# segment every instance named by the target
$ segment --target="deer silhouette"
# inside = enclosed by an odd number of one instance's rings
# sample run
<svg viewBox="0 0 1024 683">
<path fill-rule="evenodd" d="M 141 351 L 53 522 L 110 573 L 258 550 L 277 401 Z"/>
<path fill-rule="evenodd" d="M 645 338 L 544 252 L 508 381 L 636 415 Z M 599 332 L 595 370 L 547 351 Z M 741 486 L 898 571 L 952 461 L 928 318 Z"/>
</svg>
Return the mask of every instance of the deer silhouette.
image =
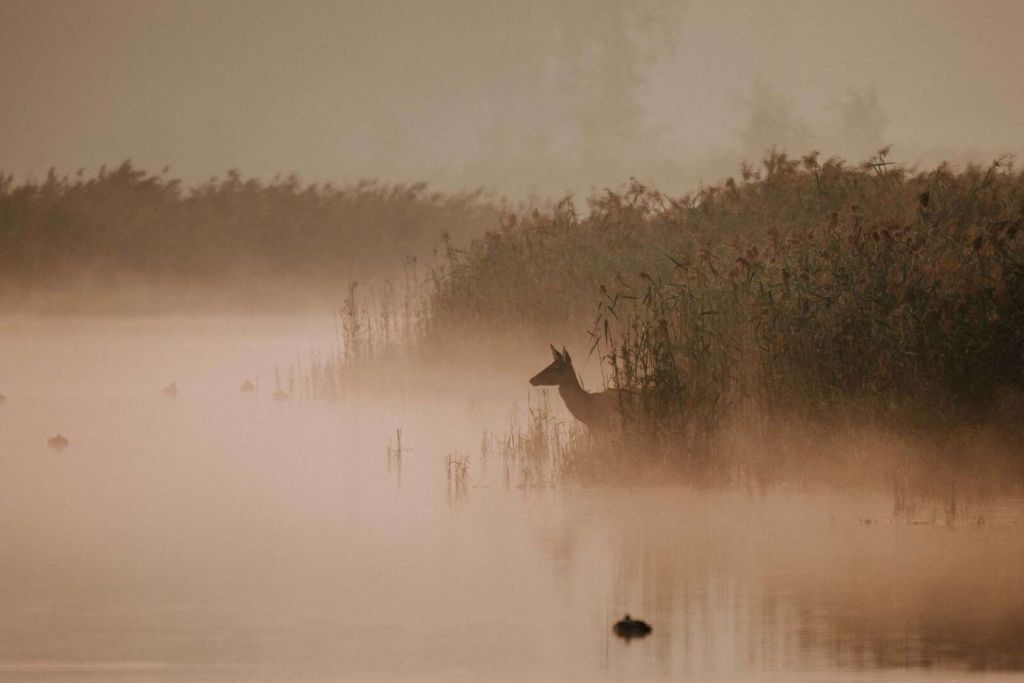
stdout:
<svg viewBox="0 0 1024 683">
<path fill-rule="evenodd" d="M 551 349 L 554 360 L 551 364 L 530 379 L 530 384 L 534 386 L 557 386 L 559 393 L 570 413 L 593 433 L 603 433 L 621 429 L 623 416 L 632 402 L 633 396 L 627 392 L 615 389 L 592 393 L 585 390 L 581 385 L 572 364 L 571 356 L 565 348 L 560 352 L 552 345 Z"/>
</svg>

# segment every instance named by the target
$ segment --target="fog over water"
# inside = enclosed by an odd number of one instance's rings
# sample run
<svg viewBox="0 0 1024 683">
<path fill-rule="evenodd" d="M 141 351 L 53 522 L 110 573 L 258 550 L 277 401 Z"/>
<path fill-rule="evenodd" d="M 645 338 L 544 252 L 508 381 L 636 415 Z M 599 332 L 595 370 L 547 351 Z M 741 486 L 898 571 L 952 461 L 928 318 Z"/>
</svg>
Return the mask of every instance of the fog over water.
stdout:
<svg viewBox="0 0 1024 683">
<path fill-rule="evenodd" d="M 0 681 L 300 681 L 907 680 L 1024 679 L 1024 176 L 1011 161 L 1022 147 L 1024 2 L 749 0 L 540 1 L 0 0 Z"/>
<path fill-rule="evenodd" d="M 394 680 L 588 680 L 698 677 L 703 680 L 785 678 L 921 679 L 1024 667 L 1023 520 L 1018 507 L 977 503 L 953 527 L 896 520 L 889 495 L 833 494 L 782 488 L 766 495 L 671 486 L 520 487 L 499 456 L 480 457 L 481 432 L 502 428 L 512 404 L 525 408 L 528 370 L 544 356 L 528 353 L 486 381 L 505 390 L 465 391 L 456 377 L 445 385 L 415 387 L 419 381 L 346 387 L 338 401 L 272 400 L 273 370 L 306 358 L 314 342 L 329 335 L 322 318 L 178 318 L 154 319 L 6 319 L 0 327 L 0 372 L 7 401 L 0 409 L 0 533 L 5 551 L 0 559 L 0 678 L 39 680 Z M 655 623 L 653 636 L 629 643 L 612 637 L 608 626 L 626 611 Z M 469 486 L 452 493 L 443 460 L 449 453 L 469 455 Z M 405 450 L 399 470 L 386 462 L 386 445 L 401 427 Z M 47 449 L 46 438 L 59 431 L 71 441 L 64 450 Z M 244 377 L 258 384 L 252 395 L 239 391 Z M 160 390 L 173 380 L 180 392 L 172 398 Z"/>
</svg>

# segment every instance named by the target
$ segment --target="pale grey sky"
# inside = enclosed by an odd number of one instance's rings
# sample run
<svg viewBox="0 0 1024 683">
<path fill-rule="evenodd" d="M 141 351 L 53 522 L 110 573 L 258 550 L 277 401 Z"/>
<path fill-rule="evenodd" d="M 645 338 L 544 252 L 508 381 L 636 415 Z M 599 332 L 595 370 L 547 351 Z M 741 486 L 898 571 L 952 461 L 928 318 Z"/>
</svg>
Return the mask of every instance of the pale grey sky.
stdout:
<svg viewBox="0 0 1024 683">
<path fill-rule="evenodd" d="M 623 182 L 634 175 L 675 192 L 722 175 L 774 142 L 801 154 L 813 148 L 862 159 L 879 144 L 893 143 L 898 160 L 932 163 L 940 158 L 981 160 L 1024 149 L 1020 130 L 1024 112 L 1024 2 L 993 0 L 965 4 L 957 0 L 832 2 L 805 0 L 742 2 L 646 0 L 637 3 L 570 1 L 274 2 L 136 0 L 0 0 L 0 168 L 21 177 L 44 175 L 50 165 L 67 172 L 131 159 L 152 171 L 170 164 L 172 173 L 196 182 L 234 167 L 264 177 L 296 171 L 303 179 L 344 181 L 373 175 L 389 180 L 423 179 L 441 187 L 484 186 L 519 195 L 532 189 L 547 195 Z"/>
</svg>

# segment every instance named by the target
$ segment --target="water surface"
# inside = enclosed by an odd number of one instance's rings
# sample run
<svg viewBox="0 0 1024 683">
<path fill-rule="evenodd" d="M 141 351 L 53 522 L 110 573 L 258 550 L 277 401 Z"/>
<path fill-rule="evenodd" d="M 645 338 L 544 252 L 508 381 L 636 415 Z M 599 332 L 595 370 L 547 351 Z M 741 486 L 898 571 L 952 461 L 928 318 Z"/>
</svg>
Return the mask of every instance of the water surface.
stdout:
<svg viewBox="0 0 1024 683">
<path fill-rule="evenodd" d="M 273 400 L 275 365 L 287 389 L 287 367 L 332 344 L 331 320 L 255 318 L 9 319 L 0 322 L 0 462 L 0 678 L 23 680 L 519 680 L 954 679 L 975 675 L 1015 678 L 1024 668 L 1024 528 L 1015 502 L 977 503 L 952 525 L 894 520 L 887 497 L 781 489 L 762 494 L 669 487 L 518 488 L 495 457 L 479 458 L 481 432 L 502 429 L 511 404 L 525 401 L 530 367 L 507 367 L 496 391 L 460 390 L 459 383 L 357 380 L 335 401 Z M 627 611 L 654 624 L 652 636 L 626 643 L 612 636 L 610 626 Z M 450 491 L 443 462 L 447 454 L 470 455 L 468 488 Z M 406 449 L 399 469 L 385 460 L 386 445 L 400 427 Z M 48 449 L 45 439 L 59 432 L 71 440 L 64 451 Z M 255 394 L 239 392 L 246 378 L 258 380 Z M 173 380 L 180 390 L 173 399 L 160 391 Z"/>
</svg>

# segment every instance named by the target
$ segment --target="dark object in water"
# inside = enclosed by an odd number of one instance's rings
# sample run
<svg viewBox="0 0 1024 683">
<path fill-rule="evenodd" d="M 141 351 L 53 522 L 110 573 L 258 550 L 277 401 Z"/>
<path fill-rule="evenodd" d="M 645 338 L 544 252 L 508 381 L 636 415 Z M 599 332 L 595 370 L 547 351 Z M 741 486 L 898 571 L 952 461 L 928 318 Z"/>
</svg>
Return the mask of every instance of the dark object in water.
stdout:
<svg viewBox="0 0 1024 683">
<path fill-rule="evenodd" d="M 652 627 L 642 620 L 635 620 L 631 619 L 630 615 L 626 614 L 623 619 L 618 622 L 613 626 L 613 630 L 616 635 L 627 640 L 634 638 L 642 638 L 652 632 Z"/>
<path fill-rule="evenodd" d="M 245 380 L 239 389 L 244 393 L 250 393 L 255 391 L 255 386 L 253 382 L 249 380 Z"/>
<path fill-rule="evenodd" d="M 176 396 L 178 392 L 177 386 L 176 385 L 176 381 L 171 381 L 173 382 L 161 391 L 166 395 L 172 396 Z"/>
<path fill-rule="evenodd" d="M 4 404 L 6 401 L 7 400 L 5 395 L 1 393 L 0 394 L 0 405 Z"/>
<path fill-rule="evenodd" d="M 290 395 L 281 389 L 276 389 L 272 396 L 274 400 L 279 401 L 283 401 L 289 399 Z"/>
<path fill-rule="evenodd" d="M 69 445 L 69 440 L 60 434 L 56 435 L 47 439 L 47 443 L 50 448 L 57 449 L 62 449 Z"/>
</svg>

